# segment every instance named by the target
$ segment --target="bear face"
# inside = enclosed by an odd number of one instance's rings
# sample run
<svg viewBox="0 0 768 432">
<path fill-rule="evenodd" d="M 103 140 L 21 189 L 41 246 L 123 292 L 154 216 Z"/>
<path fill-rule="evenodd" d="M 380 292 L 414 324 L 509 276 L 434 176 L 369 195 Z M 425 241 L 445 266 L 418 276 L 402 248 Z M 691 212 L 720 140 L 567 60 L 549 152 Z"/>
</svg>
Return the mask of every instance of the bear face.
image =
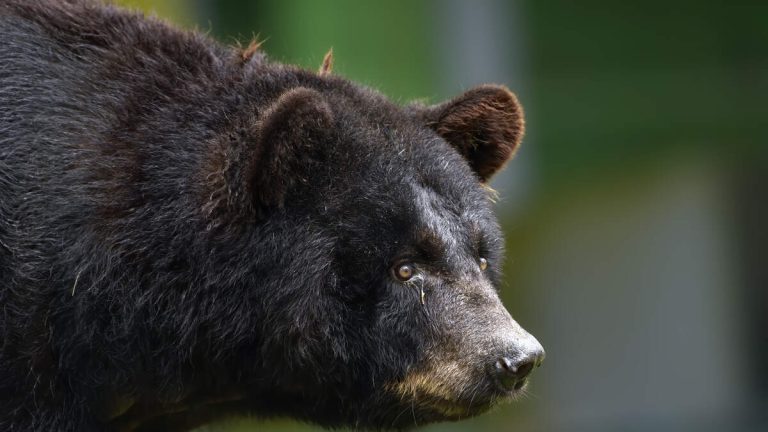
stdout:
<svg viewBox="0 0 768 432">
<path fill-rule="evenodd" d="M 328 426 L 395 429 L 472 416 L 520 393 L 531 370 L 543 360 L 543 348 L 510 317 L 497 296 L 504 245 L 486 182 L 514 155 L 524 132 L 522 111 L 514 95 L 502 86 L 480 86 L 440 105 L 399 107 L 377 93 L 331 74 L 328 56 L 319 74 L 272 62 L 254 48 L 224 47 L 198 34 L 175 30 L 163 23 L 89 1 L 8 0 L 0 4 L 0 58 L 7 67 L 0 78 L 0 297 L 6 307 L 0 318 L 0 396 L 0 423 L 0 428 L 12 430 L 184 430 L 231 415 L 289 416 Z"/>
<path fill-rule="evenodd" d="M 299 291 L 276 288 L 280 304 L 265 307 L 271 322 L 285 326 L 264 344 L 276 383 L 272 393 L 285 390 L 283 412 L 330 426 L 385 427 L 399 428 L 434 421 L 464 418 L 484 411 L 497 402 L 520 393 L 531 369 L 543 360 L 542 346 L 513 320 L 501 304 L 496 291 L 499 282 L 503 240 L 491 207 L 493 194 L 484 184 L 510 157 L 522 136 L 522 113 L 514 96 L 501 86 L 482 86 L 439 106 L 399 108 L 365 89 L 327 90 L 317 86 L 286 89 L 264 113 L 251 134 L 243 134 L 234 146 L 259 146 L 245 173 L 245 206 L 280 208 L 280 218 L 293 221 L 285 229 L 303 233 L 282 268 L 303 268 L 283 284 Z M 268 152 L 278 153 L 287 181 L 278 181 Z M 310 279 L 303 272 L 317 267 Z M 471 143 L 482 136 L 482 147 Z"/>
</svg>

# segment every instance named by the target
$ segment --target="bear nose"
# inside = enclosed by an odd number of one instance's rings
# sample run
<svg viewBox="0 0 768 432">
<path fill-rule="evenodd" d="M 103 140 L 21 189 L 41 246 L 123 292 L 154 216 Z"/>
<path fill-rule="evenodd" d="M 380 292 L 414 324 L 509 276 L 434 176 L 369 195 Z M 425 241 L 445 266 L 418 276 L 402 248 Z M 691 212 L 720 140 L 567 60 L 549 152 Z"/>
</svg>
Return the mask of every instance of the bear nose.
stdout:
<svg viewBox="0 0 768 432">
<path fill-rule="evenodd" d="M 519 390 L 527 383 L 527 378 L 531 373 L 535 367 L 539 367 L 543 362 L 545 355 L 543 348 L 526 354 L 516 359 L 512 357 L 506 356 L 501 357 L 496 360 L 493 370 L 501 389 L 506 392 L 515 390 Z"/>
</svg>

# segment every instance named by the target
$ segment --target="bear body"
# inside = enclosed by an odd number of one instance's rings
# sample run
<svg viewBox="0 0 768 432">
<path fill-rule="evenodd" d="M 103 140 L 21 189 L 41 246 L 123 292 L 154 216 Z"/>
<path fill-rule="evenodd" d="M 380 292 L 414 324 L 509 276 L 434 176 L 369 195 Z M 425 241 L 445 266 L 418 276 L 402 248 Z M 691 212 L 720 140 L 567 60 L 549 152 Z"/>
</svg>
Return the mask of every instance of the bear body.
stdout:
<svg viewBox="0 0 768 432">
<path fill-rule="evenodd" d="M 386 429 L 468 417 L 518 393 L 543 357 L 542 347 L 511 318 L 496 296 L 503 243 L 485 183 L 512 155 L 522 136 L 522 113 L 515 97 L 502 86 L 481 86 L 441 105 L 398 107 L 379 94 L 329 73 L 327 63 L 320 74 L 272 62 L 257 50 L 223 46 L 198 33 L 181 31 L 139 14 L 86 1 L 0 0 L 0 430 L 15 431 L 187 430 L 228 415 L 287 416 L 323 425 Z"/>
</svg>

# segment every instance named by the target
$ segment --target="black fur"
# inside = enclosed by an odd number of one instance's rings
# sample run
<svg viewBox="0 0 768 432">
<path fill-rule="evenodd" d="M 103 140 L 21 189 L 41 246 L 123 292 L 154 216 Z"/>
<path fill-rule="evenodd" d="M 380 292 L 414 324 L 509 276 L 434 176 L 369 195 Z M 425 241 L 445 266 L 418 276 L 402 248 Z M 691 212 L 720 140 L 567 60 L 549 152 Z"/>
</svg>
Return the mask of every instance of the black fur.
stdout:
<svg viewBox="0 0 768 432">
<path fill-rule="evenodd" d="M 399 108 L 375 92 L 341 79 L 271 62 L 261 54 L 220 45 L 199 34 L 178 31 L 155 19 L 85 1 L 0 0 L 0 431 L 185 430 L 227 415 L 289 416 L 329 426 L 349 425 L 366 428 L 395 428 L 474 415 L 508 394 L 498 391 L 483 371 L 499 343 L 495 327 L 513 326 L 492 288 L 498 283 L 502 240 L 482 183 L 510 157 L 482 168 L 472 155 L 440 137 L 427 107 Z M 439 369 L 439 351 L 467 364 L 455 388 L 445 389 L 446 398 L 393 390 L 411 371 Z M 403 260 L 416 263 L 420 284 L 397 282 L 390 268 Z M 491 263 L 485 274 L 476 265 L 481 255 Z M 508 90 L 493 86 L 491 93 L 506 94 Z M 504 141 L 484 147 L 518 145 Z"/>
</svg>

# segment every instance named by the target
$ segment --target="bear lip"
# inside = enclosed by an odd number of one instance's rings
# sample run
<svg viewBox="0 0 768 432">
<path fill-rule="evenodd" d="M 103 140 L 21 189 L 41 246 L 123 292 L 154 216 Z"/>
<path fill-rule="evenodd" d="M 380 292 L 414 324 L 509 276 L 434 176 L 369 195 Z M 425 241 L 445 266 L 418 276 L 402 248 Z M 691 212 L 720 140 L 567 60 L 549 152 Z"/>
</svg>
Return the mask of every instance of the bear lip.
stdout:
<svg viewBox="0 0 768 432">
<path fill-rule="evenodd" d="M 476 416 L 488 411 L 495 406 L 513 400 L 522 395 L 527 385 L 527 380 L 524 386 L 515 390 L 505 391 L 497 384 L 489 385 L 483 390 L 468 397 L 463 397 L 459 399 L 448 399 L 434 396 L 422 397 L 422 399 L 416 401 L 416 404 L 433 411 L 442 418 L 437 420 L 458 420 Z"/>
<path fill-rule="evenodd" d="M 426 401 L 416 402 L 421 405 L 422 409 L 428 412 L 423 420 L 427 419 L 437 421 L 452 420 L 452 421 L 464 419 L 476 416 L 486 412 L 496 405 L 497 399 L 492 397 L 492 399 L 482 400 L 458 401 L 454 400 L 436 399 Z"/>
</svg>

